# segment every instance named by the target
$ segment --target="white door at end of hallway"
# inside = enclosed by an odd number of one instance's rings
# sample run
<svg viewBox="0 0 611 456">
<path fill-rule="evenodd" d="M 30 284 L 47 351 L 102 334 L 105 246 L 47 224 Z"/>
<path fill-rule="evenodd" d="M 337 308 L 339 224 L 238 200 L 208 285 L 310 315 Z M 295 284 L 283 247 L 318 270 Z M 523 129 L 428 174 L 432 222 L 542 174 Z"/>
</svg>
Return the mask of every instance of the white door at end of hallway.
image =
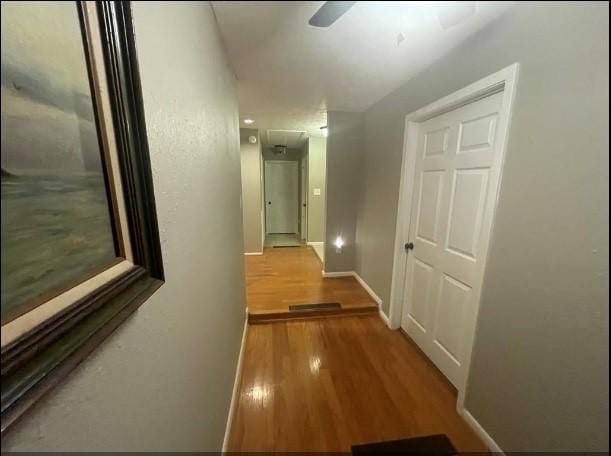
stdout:
<svg viewBox="0 0 611 456">
<path fill-rule="evenodd" d="M 299 201 L 298 161 L 265 161 L 265 205 L 266 233 L 270 234 L 275 233 L 298 233 Z"/>
<path fill-rule="evenodd" d="M 455 386 L 460 388 L 465 376 L 464 367 L 475 329 L 477 309 L 500 174 L 502 149 L 497 138 L 499 115 L 503 97 L 501 92 L 420 123 L 416 150 L 414 180 L 408 241 L 406 245 L 407 258 L 403 308 L 401 326 Z"/>
</svg>

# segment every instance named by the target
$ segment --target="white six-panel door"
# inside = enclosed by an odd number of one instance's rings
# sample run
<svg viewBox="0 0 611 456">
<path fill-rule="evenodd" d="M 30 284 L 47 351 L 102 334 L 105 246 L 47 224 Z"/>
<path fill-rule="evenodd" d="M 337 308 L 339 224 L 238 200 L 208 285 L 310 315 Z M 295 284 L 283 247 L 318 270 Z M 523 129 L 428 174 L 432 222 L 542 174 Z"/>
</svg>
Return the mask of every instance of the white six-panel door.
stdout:
<svg viewBox="0 0 611 456">
<path fill-rule="evenodd" d="M 468 341 L 475 329 L 476 305 L 481 285 L 488 242 L 493 217 L 501 165 L 500 148 L 497 139 L 497 127 L 503 96 L 502 91 L 421 123 L 418 136 L 409 232 L 409 241 L 413 243 L 413 249 L 408 252 L 401 326 L 455 386 L 459 386 L 462 377 Z"/>
<path fill-rule="evenodd" d="M 265 161 L 265 191 L 266 233 L 298 233 L 299 204 L 298 197 L 299 192 L 298 175 L 298 161 Z"/>
</svg>

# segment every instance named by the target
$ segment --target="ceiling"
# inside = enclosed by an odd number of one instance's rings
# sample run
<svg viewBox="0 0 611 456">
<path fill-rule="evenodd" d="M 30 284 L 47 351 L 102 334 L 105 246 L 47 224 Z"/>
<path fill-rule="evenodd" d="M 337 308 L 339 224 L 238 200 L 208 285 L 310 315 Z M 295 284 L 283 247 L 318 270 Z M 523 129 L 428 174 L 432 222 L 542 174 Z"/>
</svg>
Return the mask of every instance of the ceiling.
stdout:
<svg viewBox="0 0 611 456">
<path fill-rule="evenodd" d="M 395 89 L 508 9 L 512 4 L 505 2 L 464 2 L 475 4 L 475 12 L 458 24 L 446 29 L 441 26 L 438 12 L 451 7 L 450 2 L 358 2 L 334 24 L 327 28 L 316 28 L 308 25 L 308 21 L 323 2 L 263 2 L 220 1 L 212 3 L 231 63 L 237 76 L 241 119 L 250 118 L 256 121 L 250 128 L 305 131 L 307 135 L 321 136 L 320 126 L 326 125 L 326 110 L 363 111 Z"/>
<path fill-rule="evenodd" d="M 300 148 L 306 137 L 306 132 L 297 130 L 276 130 L 268 129 L 260 133 L 261 144 L 266 145 L 282 145 L 288 148 Z"/>
</svg>

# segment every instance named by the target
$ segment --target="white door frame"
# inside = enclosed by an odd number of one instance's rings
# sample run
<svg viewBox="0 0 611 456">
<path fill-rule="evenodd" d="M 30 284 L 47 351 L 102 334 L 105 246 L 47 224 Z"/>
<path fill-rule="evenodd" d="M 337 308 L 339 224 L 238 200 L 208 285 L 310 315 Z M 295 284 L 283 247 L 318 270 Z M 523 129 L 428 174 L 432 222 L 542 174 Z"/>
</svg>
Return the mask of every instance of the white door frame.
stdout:
<svg viewBox="0 0 611 456">
<path fill-rule="evenodd" d="M 412 195 L 414 190 L 415 156 L 420 123 L 495 93 L 503 92 L 502 106 L 499 112 L 498 132 L 500 163 L 499 183 L 493 206 L 495 211 L 499 192 L 501 185 L 505 151 L 508 138 L 508 133 L 516 87 L 519 67 L 517 62 L 499 71 L 407 115 L 405 119 L 404 142 L 402 161 L 400 187 L 394 248 L 392 281 L 389 314 L 389 328 L 394 329 L 400 328 L 404 296 L 403 296 L 407 257 L 403 245 L 409 238 L 409 231 L 412 208 Z M 463 408 L 474 337 L 473 331 L 466 339 L 464 378 L 458 388 L 458 408 L 460 412 Z M 480 294 L 474 298 L 475 309 L 474 313 L 477 318 L 479 308 Z M 487 244 L 482 254 L 485 270 L 487 259 Z"/>
<path fill-rule="evenodd" d="M 307 242 L 307 233 L 308 223 L 307 223 L 309 204 L 309 164 L 308 160 L 309 156 L 307 152 L 301 157 L 299 164 L 301 175 L 301 189 L 300 187 L 301 197 L 300 201 L 301 207 L 299 208 L 300 216 L 300 233 L 301 239 L 305 242 Z"/>
</svg>

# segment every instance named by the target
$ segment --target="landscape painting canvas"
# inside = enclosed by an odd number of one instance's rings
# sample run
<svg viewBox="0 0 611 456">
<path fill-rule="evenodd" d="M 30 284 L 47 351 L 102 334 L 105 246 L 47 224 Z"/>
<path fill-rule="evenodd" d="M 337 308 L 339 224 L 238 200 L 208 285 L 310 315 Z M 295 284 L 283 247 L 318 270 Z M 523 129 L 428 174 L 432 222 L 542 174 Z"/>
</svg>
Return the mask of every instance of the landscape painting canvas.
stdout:
<svg viewBox="0 0 611 456">
<path fill-rule="evenodd" d="M 87 60 L 77 4 L 73 2 L 3 2 L 1 6 L 1 197 L 2 210 L 1 231 L 1 299 L 2 323 L 9 321 L 82 281 L 116 261 L 118 254 L 115 243 L 111 203 L 106 186 L 103 153 L 99 138 Z"/>
</svg>

